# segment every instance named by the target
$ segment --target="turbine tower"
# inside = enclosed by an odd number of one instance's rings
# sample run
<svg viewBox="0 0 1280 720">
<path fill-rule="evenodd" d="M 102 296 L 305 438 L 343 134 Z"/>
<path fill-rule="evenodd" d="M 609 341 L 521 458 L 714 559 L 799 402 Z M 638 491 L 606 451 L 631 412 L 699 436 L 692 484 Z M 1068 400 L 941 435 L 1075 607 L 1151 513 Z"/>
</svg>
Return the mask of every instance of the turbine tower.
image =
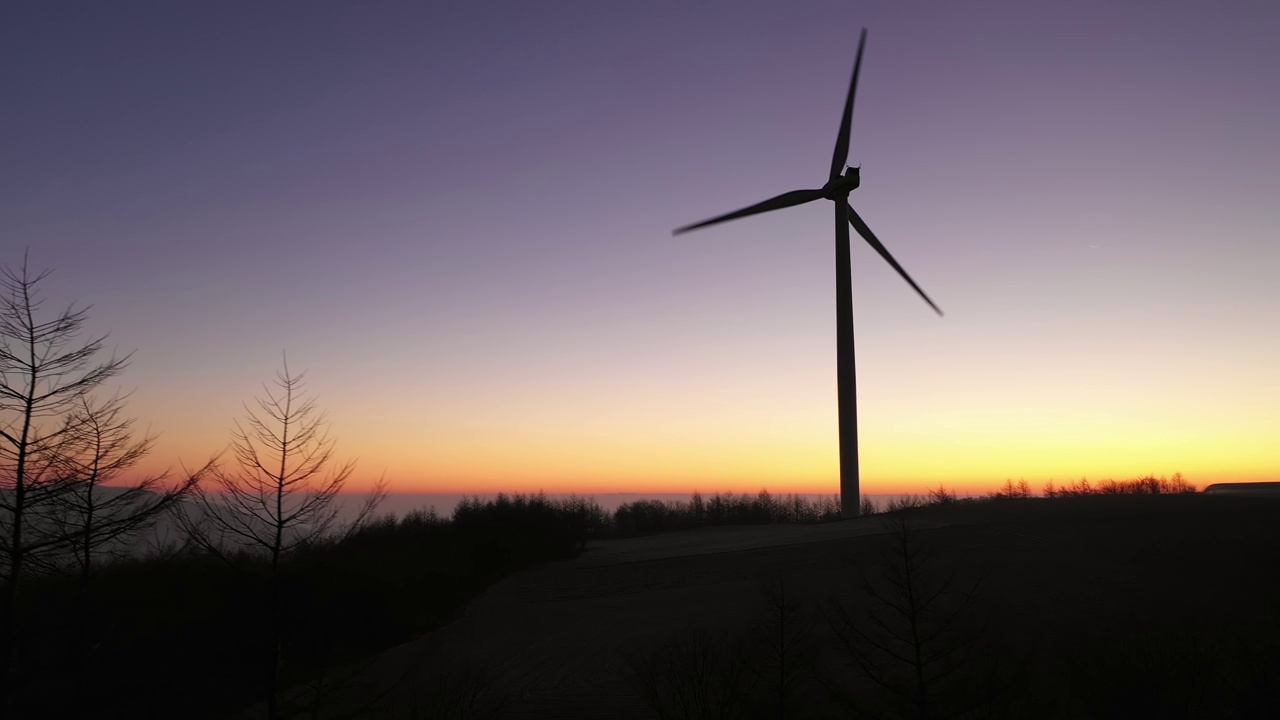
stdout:
<svg viewBox="0 0 1280 720">
<path fill-rule="evenodd" d="M 860 185 L 860 168 L 847 168 L 852 113 L 867 31 L 863 28 L 827 181 L 821 189 L 806 189 L 791 191 L 743 209 L 674 230 L 674 235 L 748 216 L 799 205 L 824 198 L 835 203 L 838 400 L 840 476 L 842 517 L 858 516 L 860 497 L 857 435 L 856 390 L 849 224 L 853 226 L 864 240 L 941 316 L 942 312 L 912 279 L 878 239 L 848 201 L 849 193 Z"/>
</svg>

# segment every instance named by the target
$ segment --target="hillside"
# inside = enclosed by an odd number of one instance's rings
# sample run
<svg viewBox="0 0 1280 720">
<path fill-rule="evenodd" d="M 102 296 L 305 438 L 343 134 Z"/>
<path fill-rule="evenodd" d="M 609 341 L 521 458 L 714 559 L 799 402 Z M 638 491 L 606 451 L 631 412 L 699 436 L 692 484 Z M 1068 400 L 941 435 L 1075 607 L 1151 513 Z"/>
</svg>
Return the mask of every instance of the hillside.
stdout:
<svg viewBox="0 0 1280 720">
<path fill-rule="evenodd" d="M 655 718 L 625 658 L 650 670 L 650 688 L 664 666 L 671 676 L 689 676 L 690 651 L 753 667 L 755 682 L 732 684 L 730 670 L 709 670 L 711 690 L 733 687 L 756 708 L 782 701 L 792 717 L 827 716 L 836 702 L 811 674 L 878 713 L 908 712 L 901 702 L 854 669 L 853 657 L 835 641 L 836 601 L 864 628 L 874 603 L 859 591 L 859 576 L 884 588 L 886 558 L 898 531 L 884 515 L 821 525 L 711 528 L 624 540 L 594 541 L 580 557 L 526 570 L 495 584 L 469 606 L 463 619 L 386 653 L 321 699 L 324 717 L 429 717 L 428 709 L 451 701 L 497 717 Z M 1252 652 L 1274 657 L 1280 576 L 1273 564 L 1280 546 L 1280 501 L 1225 496 L 1181 495 L 1079 497 L 930 507 L 908 513 L 909 541 L 931 556 L 918 573 L 921 585 L 964 592 L 978 585 L 944 654 L 964 654 L 963 670 L 935 684 L 941 706 L 952 678 L 960 677 L 989 717 L 1120 717 L 1161 708 L 1166 717 L 1239 717 L 1275 692 L 1266 669 L 1248 660 Z M 792 637 L 795 658 L 784 674 L 760 669 L 770 655 L 769 638 Z M 784 581 L 789 615 L 781 632 L 766 597 Z M 697 628 L 713 634 L 695 651 L 669 645 L 673 637 L 697 638 Z M 888 671 L 893 661 L 875 662 Z"/>
</svg>

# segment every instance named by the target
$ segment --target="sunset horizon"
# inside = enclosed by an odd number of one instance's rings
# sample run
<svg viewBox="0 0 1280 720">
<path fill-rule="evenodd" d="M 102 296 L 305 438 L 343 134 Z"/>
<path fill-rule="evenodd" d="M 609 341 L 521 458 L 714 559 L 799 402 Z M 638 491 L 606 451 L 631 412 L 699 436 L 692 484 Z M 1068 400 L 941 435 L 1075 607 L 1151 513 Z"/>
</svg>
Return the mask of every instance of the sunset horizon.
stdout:
<svg viewBox="0 0 1280 720">
<path fill-rule="evenodd" d="M 392 492 L 838 492 L 835 314 L 830 208 L 794 207 L 672 238 L 671 228 L 823 179 L 861 27 L 869 28 L 849 161 L 862 175 L 850 202 L 947 315 L 939 318 L 861 241 L 851 248 L 862 492 L 986 491 L 1010 478 L 1028 483 L 1181 474 L 1197 485 L 1280 479 L 1275 440 L 1280 393 L 1274 270 L 1278 265 L 1274 127 L 1280 114 L 1266 69 L 1274 55 L 1267 23 L 1209 8 L 1100 3 L 1049 8 L 936 6 L 929 12 L 817 2 L 786 11 L 768 4 L 736 4 L 732 13 L 665 2 L 645 7 L 572 5 L 578 32 L 534 8 L 312 12 L 255 7 L 250 17 L 198 7 L 25 9 L 4 34 L 10 91 L 7 136 L 24 138 L 5 164 L 3 265 L 54 270 L 42 285 L 48 313 L 72 303 L 90 307 L 87 330 L 132 363 L 102 391 L 130 393 L 125 411 L 159 438 L 140 471 L 198 467 L 227 445 L 234 425 L 287 355 L 328 417 L 338 457 L 359 460 L 352 490 L 386 477 Z"/>
</svg>

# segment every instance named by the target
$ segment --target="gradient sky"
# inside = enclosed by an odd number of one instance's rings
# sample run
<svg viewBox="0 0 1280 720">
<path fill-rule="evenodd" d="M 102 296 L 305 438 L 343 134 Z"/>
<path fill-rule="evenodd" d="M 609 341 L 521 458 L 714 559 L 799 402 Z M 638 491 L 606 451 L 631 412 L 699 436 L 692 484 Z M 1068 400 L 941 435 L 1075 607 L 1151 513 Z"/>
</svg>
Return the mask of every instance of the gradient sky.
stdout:
<svg viewBox="0 0 1280 720">
<path fill-rule="evenodd" d="M 989 489 L 1011 477 L 1033 481 L 1183 473 L 1194 483 L 1280 479 L 1280 84 L 1280 4 L 1273 2 L 575 2 L 38 2 L 6 7 L 0 32 L 0 262 L 56 269 L 45 288 L 51 308 L 92 303 L 92 328 L 135 359 L 119 381 L 139 422 L 162 434 L 151 465 L 197 464 L 225 445 L 232 421 L 278 367 L 284 349 L 329 413 L 340 456 L 357 458 L 362 481 L 384 474 L 400 492 L 758 490 L 834 492 L 837 488 L 833 247 L 830 204 L 817 203 L 673 238 L 671 229 L 825 180 L 860 26 L 870 28 L 849 156 L 864 180 L 851 200 L 891 251 L 948 315 L 939 318 L 860 240 L 852 250 L 863 487 L 868 492 L 920 491 L 928 486 Z"/>
</svg>

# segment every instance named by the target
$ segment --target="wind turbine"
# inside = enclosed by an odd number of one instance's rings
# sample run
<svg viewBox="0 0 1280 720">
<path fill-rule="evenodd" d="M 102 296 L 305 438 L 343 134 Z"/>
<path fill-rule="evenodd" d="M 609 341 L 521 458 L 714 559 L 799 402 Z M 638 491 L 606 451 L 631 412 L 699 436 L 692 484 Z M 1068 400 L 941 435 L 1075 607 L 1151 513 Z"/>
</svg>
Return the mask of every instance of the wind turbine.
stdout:
<svg viewBox="0 0 1280 720">
<path fill-rule="evenodd" d="M 805 189 L 788 192 L 740 210 L 677 229 L 674 235 L 748 216 L 795 206 L 825 198 L 835 203 L 838 396 L 840 479 L 842 516 L 854 517 L 858 516 L 860 497 L 857 434 L 855 365 L 850 258 L 849 224 L 853 226 L 867 243 L 941 316 L 942 312 L 897 262 L 848 202 L 849 193 L 860 186 L 860 168 L 847 168 L 852 111 L 867 32 L 865 27 L 862 32 L 827 182 L 821 189 Z"/>
</svg>

